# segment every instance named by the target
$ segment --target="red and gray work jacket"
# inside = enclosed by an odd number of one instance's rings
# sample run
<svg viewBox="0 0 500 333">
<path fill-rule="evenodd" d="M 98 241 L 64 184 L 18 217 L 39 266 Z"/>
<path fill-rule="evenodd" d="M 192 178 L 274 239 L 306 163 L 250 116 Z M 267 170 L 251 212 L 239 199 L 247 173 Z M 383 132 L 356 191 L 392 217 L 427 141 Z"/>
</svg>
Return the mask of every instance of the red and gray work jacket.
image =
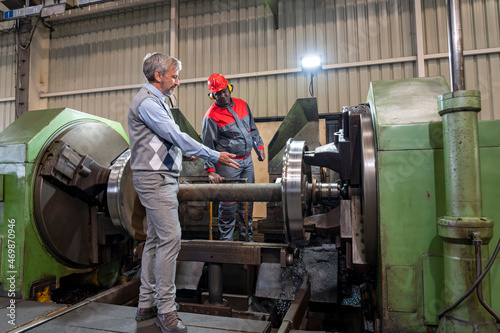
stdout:
<svg viewBox="0 0 500 333">
<path fill-rule="evenodd" d="M 243 159 L 250 156 L 254 142 L 259 150 L 265 147 L 261 138 L 248 105 L 245 101 L 232 97 L 230 106 L 221 106 L 215 101 L 204 116 L 202 130 L 203 144 L 214 150 L 221 152 L 227 152 L 237 155 L 236 159 Z M 207 172 L 215 172 L 215 166 L 213 162 L 205 161 L 204 166 Z"/>
</svg>

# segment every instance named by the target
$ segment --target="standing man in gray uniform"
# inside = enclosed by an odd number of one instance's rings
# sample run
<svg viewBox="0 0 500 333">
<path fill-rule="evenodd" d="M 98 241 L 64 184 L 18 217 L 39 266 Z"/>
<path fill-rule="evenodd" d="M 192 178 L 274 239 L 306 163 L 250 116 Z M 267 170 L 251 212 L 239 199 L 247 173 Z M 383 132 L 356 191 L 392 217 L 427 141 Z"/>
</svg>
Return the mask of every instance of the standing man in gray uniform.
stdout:
<svg viewBox="0 0 500 333">
<path fill-rule="evenodd" d="M 175 277 L 176 259 L 180 249 L 181 231 L 178 215 L 178 204 L 177 195 L 179 186 L 178 181 L 183 159 L 182 151 L 192 156 L 186 159 L 193 161 L 198 158 L 237 169 L 240 165 L 232 159 L 236 155 L 215 151 L 201 144 L 179 129 L 166 102 L 166 95 L 172 95 L 174 90 L 179 84 L 178 78 L 182 63 L 175 58 L 158 53 L 152 53 L 144 58 L 142 69 L 148 82 L 132 100 L 128 116 L 128 122 L 131 151 L 131 168 L 133 172 L 133 183 L 142 204 L 146 209 L 148 230 L 142 258 L 140 295 L 136 318 L 139 321 L 156 317 L 156 325 L 164 332 L 188 332 L 177 313 L 175 305 Z"/>
<path fill-rule="evenodd" d="M 231 97 L 232 87 L 222 74 L 214 73 L 208 78 L 209 97 L 215 100 L 204 116 L 202 130 L 203 143 L 207 146 L 220 152 L 227 152 L 235 154 L 240 166 L 237 170 L 205 160 L 204 166 L 212 183 L 219 183 L 226 178 L 247 178 L 249 183 L 254 183 L 255 177 L 251 154 L 253 147 L 259 156 L 259 161 L 264 161 L 265 155 L 263 141 L 256 126 L 248 104 L 243 100 Z M 232 241 L 236 222 L 235 214 L 236 202 L 221 202 L 219 206 L 219 223 L 220 239 Z M 245 202 L 238 202 L 238 225 L 239 231 L 238 240 L 245 241 Z M 248 240 L 252 242 L 253 234 L 252 224 L 253 218 L 253 203 L 248 203 Z"/>
</svg>

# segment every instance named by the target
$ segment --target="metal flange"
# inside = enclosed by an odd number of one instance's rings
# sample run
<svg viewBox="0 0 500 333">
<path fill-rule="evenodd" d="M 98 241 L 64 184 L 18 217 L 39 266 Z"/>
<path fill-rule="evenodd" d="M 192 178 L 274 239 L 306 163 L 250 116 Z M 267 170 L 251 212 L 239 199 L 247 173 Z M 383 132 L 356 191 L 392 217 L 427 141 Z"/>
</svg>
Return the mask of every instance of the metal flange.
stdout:
<svg viewBox="0 0 500 333">
<path fill-rule="evenodd" d="M 305 141 L 294 141 L 290 138 L 286 145 L 283 157 L 283 167 L 281 189 L 282 187 L 282 199 L 284 218 L 284 232 L 288 243 L 293 246 L 300 246 L 309 244 L 310 234 L 304 230 L 304 217 L 311 215 L 311 200 L 310 191 L 307 191 L 307 184 L 311 182 L 311 175 L 310 166 L 306 165 L 302 158 L 307 147 Z"/>
<path fill-rule="evenodd" d="M 111 219 L 113 223 L 121 232 L 138 240 L 145 240 L 147 232 L 146 214 L 145 209 L 141 204 L 133 185 L 132 174 L 130 167 L 130 150 L 127 150 L 119 156 L 110 168 L 111 172 L 109 178 L 107 192 L 108 208 Z"/>
<path fill-rule="evenodd" d="M 361 132 L 362 154 L 361 170 L 362 176 L 362 198 L 364 234 L 364 241 L 366 252 L 366 260 L 368 264 L 374 264 L 377 262 L 378 244 L 378 234 L 377 181 L 376 151 L 375 138 L 371 113 L 370 114 L 369 109 L 361 114 Z"/>
</svg>

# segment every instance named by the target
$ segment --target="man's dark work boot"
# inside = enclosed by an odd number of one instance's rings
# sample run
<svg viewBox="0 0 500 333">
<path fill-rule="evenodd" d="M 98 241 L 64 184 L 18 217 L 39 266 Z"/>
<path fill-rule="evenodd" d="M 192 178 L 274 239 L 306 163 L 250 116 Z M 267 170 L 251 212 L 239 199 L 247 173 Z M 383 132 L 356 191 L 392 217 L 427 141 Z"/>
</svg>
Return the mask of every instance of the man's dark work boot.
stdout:
<svg viewBox="0 0 500 333">
<path fill-rule="evenodd" d="M 137 308 L 137 310 L 135 318 L 136 321 L 142 321 L 147 320 L 153 318 L 157 316 L 157 308 L 155 305 L 154 307 L 146 308 Z"/>
<path fill-rule="evenodd" d="M 187 333 L 187 328 L 183 323 L 175 310 L 164 314 L 158 314 L 156 321 L 156 325 L 160 328 L 163 333 L 174 332 L 178 332 Z"/>
</svg>

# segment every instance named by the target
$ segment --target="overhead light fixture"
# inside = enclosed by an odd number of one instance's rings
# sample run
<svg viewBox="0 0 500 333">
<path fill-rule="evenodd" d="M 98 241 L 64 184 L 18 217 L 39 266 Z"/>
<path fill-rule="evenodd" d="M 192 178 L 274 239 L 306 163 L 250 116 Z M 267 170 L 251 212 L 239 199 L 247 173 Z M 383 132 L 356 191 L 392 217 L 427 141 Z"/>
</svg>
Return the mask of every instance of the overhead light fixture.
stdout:
<svg viewBox="0 0 500 333">
<path fill-rule="evenodd" d="M 309 55 L 301 58 L 301 66 L 302 70 L 308 70 L 306 71 L 315 70 L 321 68 L 322 64 L 321 57 L 320 55 Z"/>
<path fill-rule="evenodd" d="M 301 65 L 302 71 L 306 72 L 310 72 L 311 76 L 309 87 L 309 91 L 311 95 L 311 97 L 314 97 L 314 93 L 313 80 L 314 74 L 318 69 L 322 68 L 322 63 L 321 56 L 319 55 L 309 55 L 301 58 Z"/>
</svg>

